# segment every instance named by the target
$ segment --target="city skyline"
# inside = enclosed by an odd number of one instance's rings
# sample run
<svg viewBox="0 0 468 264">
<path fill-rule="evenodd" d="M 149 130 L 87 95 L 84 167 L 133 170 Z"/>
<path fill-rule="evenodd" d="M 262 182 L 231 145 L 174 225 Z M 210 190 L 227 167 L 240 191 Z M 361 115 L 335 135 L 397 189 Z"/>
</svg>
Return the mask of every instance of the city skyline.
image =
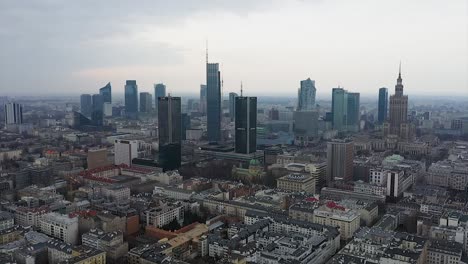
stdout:
<svg viewBox="0 0 468 264">
<path fill-rule="evenodd" d="M 164 81 L 172 94 L 197 94 L 199 85 L 204 83 L 204 65 L 205 39 L 209 41 L 210 60 L 219 62 L 224 82 L 224 94 L 235 90 L 242 79 L 253 96 L 265 92 L 284 95 L 294 94 L 297 88 L 297 81 L 309 77 L 316 81 L 318 97 L 329 93 L 332 87 L 342 86 L 346 89 L 359 92 L 364 95 L 374 93 L 379 87 L 391 87 L 394 77 L 387 72 L 393 72 L 398 61 L 402 60 L 409 94 L 440 94 L 449 92 L 458 95 L 467 95 L 467 55 L 466 34 L 460 26 L 465 18 L 466 2 L 454 0 L 449 7 L 441 1 L 401 3 L 390 1 L 379 3 L 329 1 L 305 2 L 298 1 L 274 2 L 268 5 L 264 1 L 227 3 L 224 7 L 209 1 L 199 4 L 187 0 L 186 7 L 163 5 L 168 14 L 163 17 L 150 12 L 160 7 L 158 3 L 143 2 L 138 6 L 130 6 L 122 1 L 122 8 L 114 7 L 102 15 L 103 19 L 89 19 L 83 24 L 84 14 L 92 11 L 93 5 L 76 7 L 52 1 L 44 5 L 26 5 L 19 3 L 2 4 L 1 13 L 6 22 L 17 21 L 12 28 L 1 33 L 0 40 L 6 38 L 4 50 L 7 56 L 0 68 L 5 74 L 0 91 L 9 95 L 72 94 L 91 93 L 95 88 L 111 82 L 117 95 L 127 79 L 137 79 L 141 92 L 152 92 L 152 84 Z M 29 22 L 41 21 L 33 31 L 42 35 L 37 36 L 18 20 L 27 13 Z M 69 15 L 62 25 L 52 25 L 51 17 Z M 202 15 L 216 9 L 217 16 L 210 18 Z M 207 27 L 220 16 L 224 17 L 216 26 Z M 47 55 L 54 58 L 54 64 L 42 59 Z M 312 18 L 307 14 L 310 9 L 317 13 Z M 323 25 L 324 16 L 334 16 Z M 54 74 L 54 81 L 44 77 Z M 443 23 L 438 22 L 438 16 L 445 18 Z M 27 41 L 32 37 L 37 37 L 38 41 Z M 352 44 L 346 40 L 350 37 L 355 40 Z M 263 38 L 255 38 L 260 32 Z M 58 15 L 53 10 L 62 10 Z M 116 23 L 106 28 L 111 21 Z M 370 26 L 369 21 L 378 23 Z M 417 19 L 412 19 L 417 11 Z M 62 43 L 64 47 L 52 43 Z"/>
</svg>

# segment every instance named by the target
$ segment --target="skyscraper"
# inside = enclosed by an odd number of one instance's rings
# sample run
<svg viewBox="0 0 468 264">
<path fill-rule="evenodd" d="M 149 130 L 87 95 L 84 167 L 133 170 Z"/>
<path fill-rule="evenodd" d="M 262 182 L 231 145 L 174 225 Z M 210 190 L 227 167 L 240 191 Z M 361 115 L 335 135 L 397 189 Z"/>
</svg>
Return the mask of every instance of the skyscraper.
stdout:
<svg viewBox="0 0 468 264">
<path fill-rule="evenodd" d="M 386 121 L 388 113 L 388 89 L 383 87 L 379 89 L 378 106 L 378 123 L 381 124 Z"/>
<path fill-rule="evenodd" d="M 168 96 L 169 97 L 158 97 L 158 118 L 159 140 L 159 162 L 164 170 L 173 170 L 179 168 L 181 164 L 181 127 L 182 123 L 181 116 L 181 98 Z"/>
<path fill-rule="evenodd" d="M 150 93 L 146 92 L 141 92 L 140 95 L 140 112 L 149 113 L 151 112 L 152 108 L 152 96 Z"/>
<path fill-rule="evenodd" d="M 408 102 L 408 96 L 403 94 L 403 87 L 401 75 L 401 64 L 399 73 L 395 87 L 395 94 L 390 96 L 389 117 L 389 122 L 386 126 L 384 123 L 384 135 L 392 134 L 393 135 L 398 135 L 402 139 L 411 139 L 413 132 L 413 125 L 407 122 Z"/>
<path fill-rule="evenodd" d="M 309 78 L 300 82 L 300 87 L 298 91 L 298 104 L 297 111 L 304 111 L 313 110 L 315 107 L 316 92 L 315 81 Z"/>
<path fill-rule="evenodd" d="M 200 87 L 200 97 L 199 108 L 199 112 L 203 114 L 206 114 L 207 108 L 207 101 L 206 103 L 207 97 L 206 99 L 207 91 L 207 86 L 203 84 L 201 84 Z"/>
<path fill-rule="evenodd" d="M 102 95 L 100 94 L 96 94 L 92 95 L 92 107 L 91 120 L 93 124 L 94 125 L 98 126 L 102 126 L 103 125 L 103 121 L 104 113 L 103 114 L 104 108 L 104 100 Z"/>
<path fill-rule="evenodd" d="M 138 87 L 135 80 L 128 80 L 126 81 L 125 90 L 125 111 L 127 118 L 133 119 L 137 119 L 138 117 Z"/>
<path fill-rule="evenodd" d="M 23 107 L 22 105 L 17 103 L 12 102 L 4 105 L 5 123 L 5 125 L 14 124 L 22 124 L 23 122 Z"/>
<path fill-rule="evenodd" d="M 236 93 L 232 92 L 230 93 L 229 94 L 229 112 L 231 120 L 232 122 L 235 118 L 235 103 L 236 105 L 235 98 L 239 95 Z"/>
<path fill-rule="evenodd" d="M 346 131 L 347 120 L 348 100 L 348 92 L 342 88 L 333 88 L 332 91 L 332 111 L 333 119 L 332 121 L 333 129 L 337 130 L 338 132 L 342 132 Z"/>
<path fill-rule="evenodd" d="M 359 131 L 360 119 L 360 94 L 358 93 L 348 93 L 347 100 L 348 100 L 347 105 L 347 130 L 353 132 L 357 132 Z"/>
<path fill-rule="evenodd" d="M 165 97 L 166 95 L 166 87 L 163 83 L 159 83 L 154 85 L 155 101 L 155 110 L 158 111 L 158 98 L 161 97 Z"/>
<path fill-rule="evenodd" d="M 256 144 L 257 110 L 257 97 L 247 97 L 241 96 L 239 97 L 235 97 L 235 149 L 236 153 L 248 154 L 256 151 Z"/>
<path fill-rule="evenodd" d="M 221 83 L 219 67 L 219 63 L 208 63 L 208 61 L 206 65 L 207 83 L 207 128 L 208 140 L 211 142 L 217 142 L 221 140 Z"/>
<path fill-rule="evenodd" d="M 100 95 L 102 95 L 104 103 L 112 103 L 112 91 L 110 81 L 108 84 L 99 90 Z"/>
<path fill-rule="evenodd" d="M 327 143 L 327 185 L 330 186 L 336 180 L 353 181 L 353 169 L 354 149 L 354 145 L 352 141 L 348 140 L 333 140 Z"/>
<path fill-rule="evenodd" d="M 90 94 L 82 94 L 80 97 L 80 104 L 81 114 L 88 118 L 91 118 L 92 108 L 92 98 Z"/>
<path fill-rule="evenodd" d="M 307 146 L 310 142 L 311 143 L 318 138 L 318 126 L 319 112 L 315 110 L 313 111 L 295 111 L 293 115 L 294 125 L 294 136 L 295 138 L 294 143 L 297 145 Z"/>
</svg>

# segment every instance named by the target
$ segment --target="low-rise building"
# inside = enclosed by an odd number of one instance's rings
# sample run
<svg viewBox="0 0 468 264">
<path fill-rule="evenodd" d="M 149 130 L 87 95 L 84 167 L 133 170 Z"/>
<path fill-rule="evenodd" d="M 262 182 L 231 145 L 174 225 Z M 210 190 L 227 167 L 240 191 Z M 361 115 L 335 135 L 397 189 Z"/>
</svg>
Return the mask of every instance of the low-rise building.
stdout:
<svg viewBox="0 0 468 264">
<path fill-rule="evenodd" d="M 121 258 L 125 256 L 128 252 L 128 243 L 123 241 L 123 234 L 121 231 L 107 232 L 97 229 L 91 229 L 90 232 L 86 233 L 82 235 L 82 245 L 101 250 L 105 252 L 107 257 L 108 262 L 113 263 L 117 262 Z"/>
<path fill-rule="evenodd" d="M 286 190 L 298 192 L 304 192 L 313 194 L 316 192 L 315 187 L 316 183 L 316 179 L 310 175 L 296 173 L 292 173 L 292 174 L 287 175 L 277 179 L 277 188 L 284 190 Z"/>
<path fill-rule="evenodd" d="M 313 222 L 319 224 L 330 226 L 338 227 L 341 235 L 341 239 L 346 240 L 351 239 L 353 235 L 360 226 L 360 217 L 359 213 L 353 210 L 345 208 L 339 205 L 332 201 L 327 203 L 327 204 L 316 209 L 314 212 Z"/>
<path fill-rule="evenodd" d="M 67 215 L 63 215 L 58 213 L 49 213 L 44 215 L 40 221 L 40 228 L 42 232 L 48 235 L 59 239 L 67 243 L 74 245 L 78 242 L 78 217 L 71 217 Z"/>
<path fill-rule="evenodd" d="M 183 205 L 179 204 L 169 204 L 167 205 L 163 205 L 158 207 L 152 208 L 144 212 L 144 215 L 146 219 L 146 224 L 158 227 L 162 227 L 168 224 L 174 220 L 178 221 L 181 225 L 183 223 L 184 213 L 184 209 Z"/>
</svg>

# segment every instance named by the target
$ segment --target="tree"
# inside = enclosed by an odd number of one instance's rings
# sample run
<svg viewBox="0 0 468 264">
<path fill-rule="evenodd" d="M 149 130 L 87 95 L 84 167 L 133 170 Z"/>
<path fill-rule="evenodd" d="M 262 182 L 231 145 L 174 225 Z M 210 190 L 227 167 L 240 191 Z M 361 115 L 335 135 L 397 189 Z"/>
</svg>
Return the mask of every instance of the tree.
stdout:
<svg viewBox="0 0 468 264">
<path fill-rule="evenodd" d="M 180 229 L 181 227 L 178 221 L 176 220 L 178 219 L 174 219 L 169 223 L 167 224 L 162 227 L 163 230 L 172 231 Z"/>
</svg>

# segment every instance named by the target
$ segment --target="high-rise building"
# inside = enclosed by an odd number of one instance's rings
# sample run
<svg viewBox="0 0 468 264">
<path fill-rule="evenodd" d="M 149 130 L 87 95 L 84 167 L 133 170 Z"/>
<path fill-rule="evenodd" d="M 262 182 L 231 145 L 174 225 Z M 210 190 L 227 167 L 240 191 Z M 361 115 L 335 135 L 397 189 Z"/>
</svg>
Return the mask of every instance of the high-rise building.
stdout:
<svg viewBox="0 0 468 264">
<path fill-rule="evenodd" d="M 130 166 L 132 164 L 132 160 L 136 158 L 142 158 L 148 156 L 151 152 L 151 144 L 143 141 L 137 140 L 118 139 L 114 141 L 114 164 L 117 165 L 125 164 Z"/>
<path fill-rule="evenodd" d="M 152 96 L 150 93 L 146 92 L 141 92 L 140 95 L 140 112 L 149 113 L 151 112 L 152 108 Z"/>
<path fill-rule="evenodd" d="M 348 98 L 348 92 L 342 88 L 333 88 L 332 91 L 332 109 L 333 121 L 332 119 L 333 128 L 339 132 L 343 132 L 346 131 L 347 122 Z"/>
<path fill-rule="evenodd" d="M 318 135 L 318 126 L 319 112 L 315 110 L 313 111 L 295 111 L 293 115 L 294 125 L 294 134 L 295 138 L 294 143 L 297 145 L 307 146 L 310 143 L 317 139 Z"/>
<path fill-rule="evenodd" d="M 165 97 L 166 95 L 166 85 L 162 84 L 164 83 L 154 84 L 155 100 L 155 110 L 158 111 L 158 98 L 161 97 Z"/>
<path fill-rule="evenodd" d="M 4 108 L 5 112 L 5 125 L 14 124 L 22 124 L 23 122 L 23 108 L 21 104 L 16 103 L 12 102 L 13 103 L 9 103 L 5 104 Z"/>
<path fill-rule="evenodd" d="M 186 131 L 191 128 L 191 124 L 190 115 L 186 113 L 184 113 L 181 115 L 182 121 L 181 119 L 182 124 L 181 129 L 181 138 L 182 140 L 186 140 Z"/>
<path fill-rule="evenodd" d="M 347 130 L 353 132 L 357 132 L 359 131 L 360 119 L 360 94 L 358 93 L 348 93 L 347 100 Z"/>
<path fill-rule="evenodd" d="M 207 81 L 207 128 L 208 140 L 211 142 L 217 142 L 221 140 L 221 81 L 219 67 L 219 63 L 207 63 L 206 67 Z"/>
<path fill-rule="evenodd" d="M 181 127 L 182 123 L 181 114 L 181 98 L 168 96 L 169 97 L 159 97 L 158 108 L 158 118 L 159 140 L 159 163 L 164 170 L 171 170 L 178 169 L 181 164 Z"/>
<path fill-rule="evenodd" d="M 200 87 L 200 97 L 199 108 L 199 112 L 203 114 L 206 114 L 207 108 L 207 97 L 206 99 L 207 93 L 207 85 L 201 84 Z"/>
<path fill-rule="evenodd" d="M 92 108 L 92 96 L 89 94 L 82 94 L 80 97 L 80 104 L 81 114 L 88 118 L 91 118 Z"/>
<path fill-rule="evenodd" d="M 235 116 L 235 98 L 239 96 L 237 95 L 239 94 L 233 92 L 229 93 L 229 114 L 232 122 L 234 120 Z"/>
<path fill-rule="evenodd" d="M 379 124 L 382 124 L 386 121 L 388 113 L 388 89 L 383 87 L 379 89 L 378 106 L 378 120 Z"/>
<path fill-rule="evenodd" d="M 104 109 L 104 105 L 103 96 L 99 94 L 95 94 L 93 95 L 92 96 L 92 107 L 91 120 L 93 124 L 94 125 L 98 126 L 102 126 L 103 125 Z"/>
<path fill-rule="evenodd" d="M 138 117 L 138 88 L 137 84 L 135 80 L 128 80 L 126 81 L 125 90 L 125 111 L 127 118 L 133 119 L 137 119 Z"/>
<path fill-rule="evenodd" d="M 102 95 L 104 104 L 105 103 L 112 103 L 112 90 L 110 82 L 108 84 L 99 90 L 100 95 Z"/>
<path fill-rule="evenodd" d="M 241 153 L 248 154 L 256 151 L 256 141 L 257 113 L 257 97 L 247 97 L 241 96 L 235 98 L 235 149 L 236 153 Z"/>
<path fill-rule="evenodd" d="M 316 92 L 315 81 L 309 78 L 300 82 L 300 87 L 298 91 L 298 104 L 297 111 L 304 111 L 313 110 L 315 107 Z"/>
<path fill-rule="evenodd" d="M 385 136 L 389 134 L 396 135 L 403 139 L 407 140 L 412 138 L 414 129 L 412 124 L 408 122 L 407 118 L 408 112 L 408 96 L 403 94 L 403 87 L 401 75 L 401 65 L 395 88 L 395 94 L 390 96 L 389 115 L 389 120 L 387 124 L 384 124 L 384 134 Z"/>
<path fill-rule="evenodd" d="M 330 186 L 336 180 L 353 181 L 353 169 L 354 149 L 354 145 L 353 141 L 349 140 L 332 140 L 327 143 L 327 185 Z"/>
</svg>

